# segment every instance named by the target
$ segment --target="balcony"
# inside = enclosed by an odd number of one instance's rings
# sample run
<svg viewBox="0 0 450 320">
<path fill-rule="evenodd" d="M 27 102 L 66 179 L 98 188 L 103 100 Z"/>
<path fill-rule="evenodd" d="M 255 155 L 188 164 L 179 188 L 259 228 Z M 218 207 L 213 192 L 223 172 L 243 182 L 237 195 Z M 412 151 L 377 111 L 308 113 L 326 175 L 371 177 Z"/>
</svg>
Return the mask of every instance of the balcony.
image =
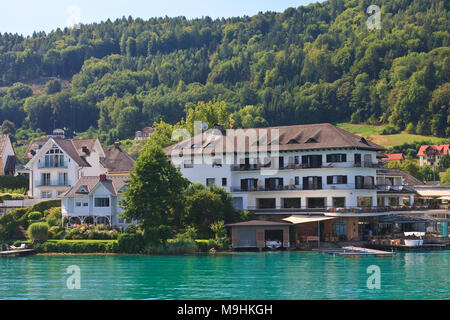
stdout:
<svg viewBox="0 0 450 320">
<path fill-rule="evenodd" d="M 232 171 L 257 171 L 262 169 L 271 170 L 295 170 L 306 169 L 329 168 L 327 169 L 334 168 L 383 168 L 382 164 L 369 162 L 337 162 L 335 163 L 327 163 L 319 165 L 311 166 L 306 165 L 308 164 L 289 164 L 282 167 L 275 168 L 277 167 L 263 166 L 258 164 L 248 165 L 232 165 Z"/>
<path fill-rule="evenodd" d="M 61 182 L 53 183 L 49 183 L 37 182 L 36 185 L 37 188 L 46 187 L 56 187 L 54 188 L 63 187 L 71 187 L 71 185 L 66 182 L 67 183 Z"/>
<path fill-rule="evenodd" d="M 38 165 L 38 169 L 67 169 L 68 167 L 67 165 L 63 164 L 64 165 L 58 164 L 49 164 L 39 163 Z"/>
<path fill-rule="evenodd" d="M 247 188 L 235 187 L 231 187 L 231 192 L 270 192 L 291 191 L 314 190 L 350 190 L 359 189 L 374 190 L 378 187 L 375 185 L 368 185 L 370 184 L 365 185 L 347 184 L 337 184 L 335 185 L 321 185 L 323 186 L 317 185 L 289 185 L 279 186 L 275 188 L 263 187 L 251 187 Z"/>
</svg>

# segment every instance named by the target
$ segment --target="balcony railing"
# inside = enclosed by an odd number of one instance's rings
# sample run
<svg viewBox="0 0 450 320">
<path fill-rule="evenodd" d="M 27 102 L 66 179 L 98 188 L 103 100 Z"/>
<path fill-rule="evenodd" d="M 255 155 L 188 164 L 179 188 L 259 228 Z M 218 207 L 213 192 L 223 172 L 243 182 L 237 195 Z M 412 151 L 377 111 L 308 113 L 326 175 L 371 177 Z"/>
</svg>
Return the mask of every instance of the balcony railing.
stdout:
<svg viewBox="0 0 450 320">
<path fill-rule="evenodd" d="M 344 207 L 328 206 L 321 208 L 306 208 L 308 207 L 294 208 L 275 207 L 269 208 L 263 208 L 256 206 L 248 206 L 248 210 L 253 211 L 259 211 L 264 212 L 273 211 L 280 214 L 289 214 L 293 212 L 318 213 L 356 214 L 361 213 L 375 213 L 398 212 L 404 212 L 422 210 L 432 210 L 439 209 L 434 206 L 405 206 L 346 206 Z"/>
<path fill-rule="evenodd" d="M 378 163 L 368 162 L 334 162 L 332 163 L 325 163 L 321 165 L 311 166 L 306 165 L 308 164 L 289 164 L 282 167 L 278 167 L 264 166 L 258 164 L 254 164 L 244 165 L 246 164 L 238 165 L 232 165 L 232 171 L 255 171 L 263 169 L 268 170 L 291 170 L 306 169 L 329 168 L 380 168 L 384 166 Z"/>
<path fill-rule="evenodd" d="M 238 187 L 231 187 L 231 192 L 264 192 L 285 191 L 290 191 L 313 190 L 345 190 L 362 189 L 373 190 L 377 188 L 375 185 L 365 184 L 366 185 L 352 184 L 340 184 L 330 185 L 326 184 L 321 186 L 313 185 L 291 185 L 279 186 L 274 188 L 268 187 L 250 187 L 246 188 Z"/>
<path fill-rule="evenodd" d="M 67 183 L 62 182 L 50 183 L 42 183 L 40 182 L 36 184 L 36 187 L 70 187 L 71 185 Z"/>
</svg>

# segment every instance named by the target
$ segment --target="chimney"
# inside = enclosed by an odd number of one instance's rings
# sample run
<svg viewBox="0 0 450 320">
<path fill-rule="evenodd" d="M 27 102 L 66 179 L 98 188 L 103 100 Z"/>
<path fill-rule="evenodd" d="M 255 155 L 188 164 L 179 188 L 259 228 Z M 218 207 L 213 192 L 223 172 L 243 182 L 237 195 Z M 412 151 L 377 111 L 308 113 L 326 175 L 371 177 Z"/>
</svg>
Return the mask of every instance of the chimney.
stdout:
<svg viewBox="0 0 450 320">
<path fill-rule="evenodd" d="M 82 152 L 86 154 L 87 155 L 91 154 L 90 153 L 88 148 L 86 147 L 88 146 L 82 146 Z"/>
<path fill-rule="evenodd" d="M 101 174 L 100 177 L 100 181 L 106 181 L 107 179 L 107 178 L 106 174 Z"/>
<path fill-rule="evenodd" d="M 115 142 L 114 144 L 115 148 L 120 149 L 120 142 Z"/>
<path fill-rule="evenodd" d="M 223 124 L 215 124 L 215 129 L 219 130 L 224 137 L 226 135 L 226 131 Z"/>
</svg>

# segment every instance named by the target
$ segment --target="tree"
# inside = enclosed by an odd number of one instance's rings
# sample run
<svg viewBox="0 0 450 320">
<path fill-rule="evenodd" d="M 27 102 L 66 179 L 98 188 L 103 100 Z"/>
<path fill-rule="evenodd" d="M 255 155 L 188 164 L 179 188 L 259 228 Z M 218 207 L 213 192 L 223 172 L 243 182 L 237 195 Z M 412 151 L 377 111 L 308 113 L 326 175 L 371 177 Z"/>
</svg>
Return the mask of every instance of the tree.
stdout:
<svg viewBox="0 0 450 320">
<path fill-rule="evenodd" d="M 49 227 L 47 223 L 42 222 L 38 222 L 30 225 L 28 229 L 28 234 L 30 238 L 33 242 L 43 242 L 47 241 L 48 237 L 48 231 Z"/>
<path fill-rule="evenodd" d="M 61 83 L 59 80 L 51 80 L 46 83 L 45 88 L 44 90 L 46 94 L 50 95 L 56 93 L 61 92 L 62 88 Z"/>
<path fill-rule="evenodd" d="M 446 154 L 447 155 L 442 155 L 440 161 L 440 168 L 445 169 L 446 169 L 450 168 L 450 155 Z"/>
<path fill-rule="evenodd" d="M 8 120 L 4 120 L 0 128 L 0 132 L 3 134 L 14 135 L 16 132 L 16 128 L 14 124 L 14 123 Z"/>
<path fill-rule="evenodd" d="M 158 240 L 165 241 L 170 235 L 167 231 L 169 226 L 179 225 L 183 208 L 184 190 L 188 186 L 188 182 L 172 164 L 159 145 L 150 140 L 141 152 L 135 164 L 134 170 L 130 176 L 129 186 L 124 195 L 124 199 L 121 204 L 124 209 L 123 216 L 128 220 L 139 220 L 144 231 L 144 235 L 148 241 L 154 242 Z"/>
<path fill-rule="evenodd" d="M 448 168 L 445 172 L 443 176 L 442 177 L 442 182 L 450 186 L 450 168 Z"/>
</svg>

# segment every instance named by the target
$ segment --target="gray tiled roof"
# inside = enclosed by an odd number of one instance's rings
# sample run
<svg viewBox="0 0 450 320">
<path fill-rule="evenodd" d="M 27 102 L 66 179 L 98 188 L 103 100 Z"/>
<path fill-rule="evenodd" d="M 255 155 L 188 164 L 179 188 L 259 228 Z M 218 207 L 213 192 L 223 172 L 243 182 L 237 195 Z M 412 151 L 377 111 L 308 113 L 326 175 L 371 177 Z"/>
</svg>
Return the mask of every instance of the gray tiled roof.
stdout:
<svg viewBox="0 0 450 320">
<path fill-rule="evenodd" d="M 130 179 L 129 175 L 118 175 L 116 176 L 112 175 L 107 177 L 107 179 L 103 181 L 100 181 L 100 177 L 96 176 L 97 177 L 90 177 L 86 176 L 80 178 L 74 186 L 70 188 L 67 192 L 63 194 L 63 197 L 72 197 L 81 196 L 87 194 L 78 192 L 83 185 L 87 190 L 89 194 L 92 191 L 98 183 L 102 183 L 113 195 L 117 195 L 121 194 L 120 190 L 126 185 L 128 180 Z"/>
<path fill-rule="evenodd" d="M 383 151 L 384 148 L 365 139 L 357 135 L 350 133 L 331 124 L 327 123 L 321 124 L 313 124 L 247 129 L 235 129 L 227 130 L 227 132 L 241 137 L 251 130 L 255 130 L 259 134 L 263 130 L 267 130 L 267 138 L 268 142 L 262 140 L 258 142 L 262 146 L 267 146 L 267 150 L 270 151 L 272 146 L 271 130 L 278 129 L 279 134 L 278 143 L 279 151 L 313 150 L 329 148 L 353 148 L 365 150 L 379 151 Z M 207 151 L 207 146 L 211 141 L 212 135 L 203 135 L 203 138 L 197 136 L 183 141 L 168 147 L 164 149 L 169 156 L 173 149 L 180 145 L 184 148 L 189 149 L 197 140 L 201 141 L 201 146 L 196 146 L 199 148 L 192 149 L 192 152 L 199 153 L 204 150 Z M 250 145 L 247 138 L 244 146 L 237 147 L 238 140 L 236 137 L 233 142 L 228 142 L 225 135 L 216 136 L 216 145 L 223 145 L 223 150 L 227 152 L 239 150 L 241 148 L 247 152 L 258 151 L 258 145 L 253 143 Z M 227 143 L 233 143 L 232 148 L 227 148 Z M 221 151 L 216 149 L 216 153 Z"/>
<path fill-rule="evenodd" d="M 104 152 L 106 157 L 100 159 L 100 162 L 104 168 L 108 169 L 108 173 L 126 173 L 132 171 L 135 161 L 135 160 L 131 158 L 128 154 L 118 147 L 103 147 Z"/>
</svg>

